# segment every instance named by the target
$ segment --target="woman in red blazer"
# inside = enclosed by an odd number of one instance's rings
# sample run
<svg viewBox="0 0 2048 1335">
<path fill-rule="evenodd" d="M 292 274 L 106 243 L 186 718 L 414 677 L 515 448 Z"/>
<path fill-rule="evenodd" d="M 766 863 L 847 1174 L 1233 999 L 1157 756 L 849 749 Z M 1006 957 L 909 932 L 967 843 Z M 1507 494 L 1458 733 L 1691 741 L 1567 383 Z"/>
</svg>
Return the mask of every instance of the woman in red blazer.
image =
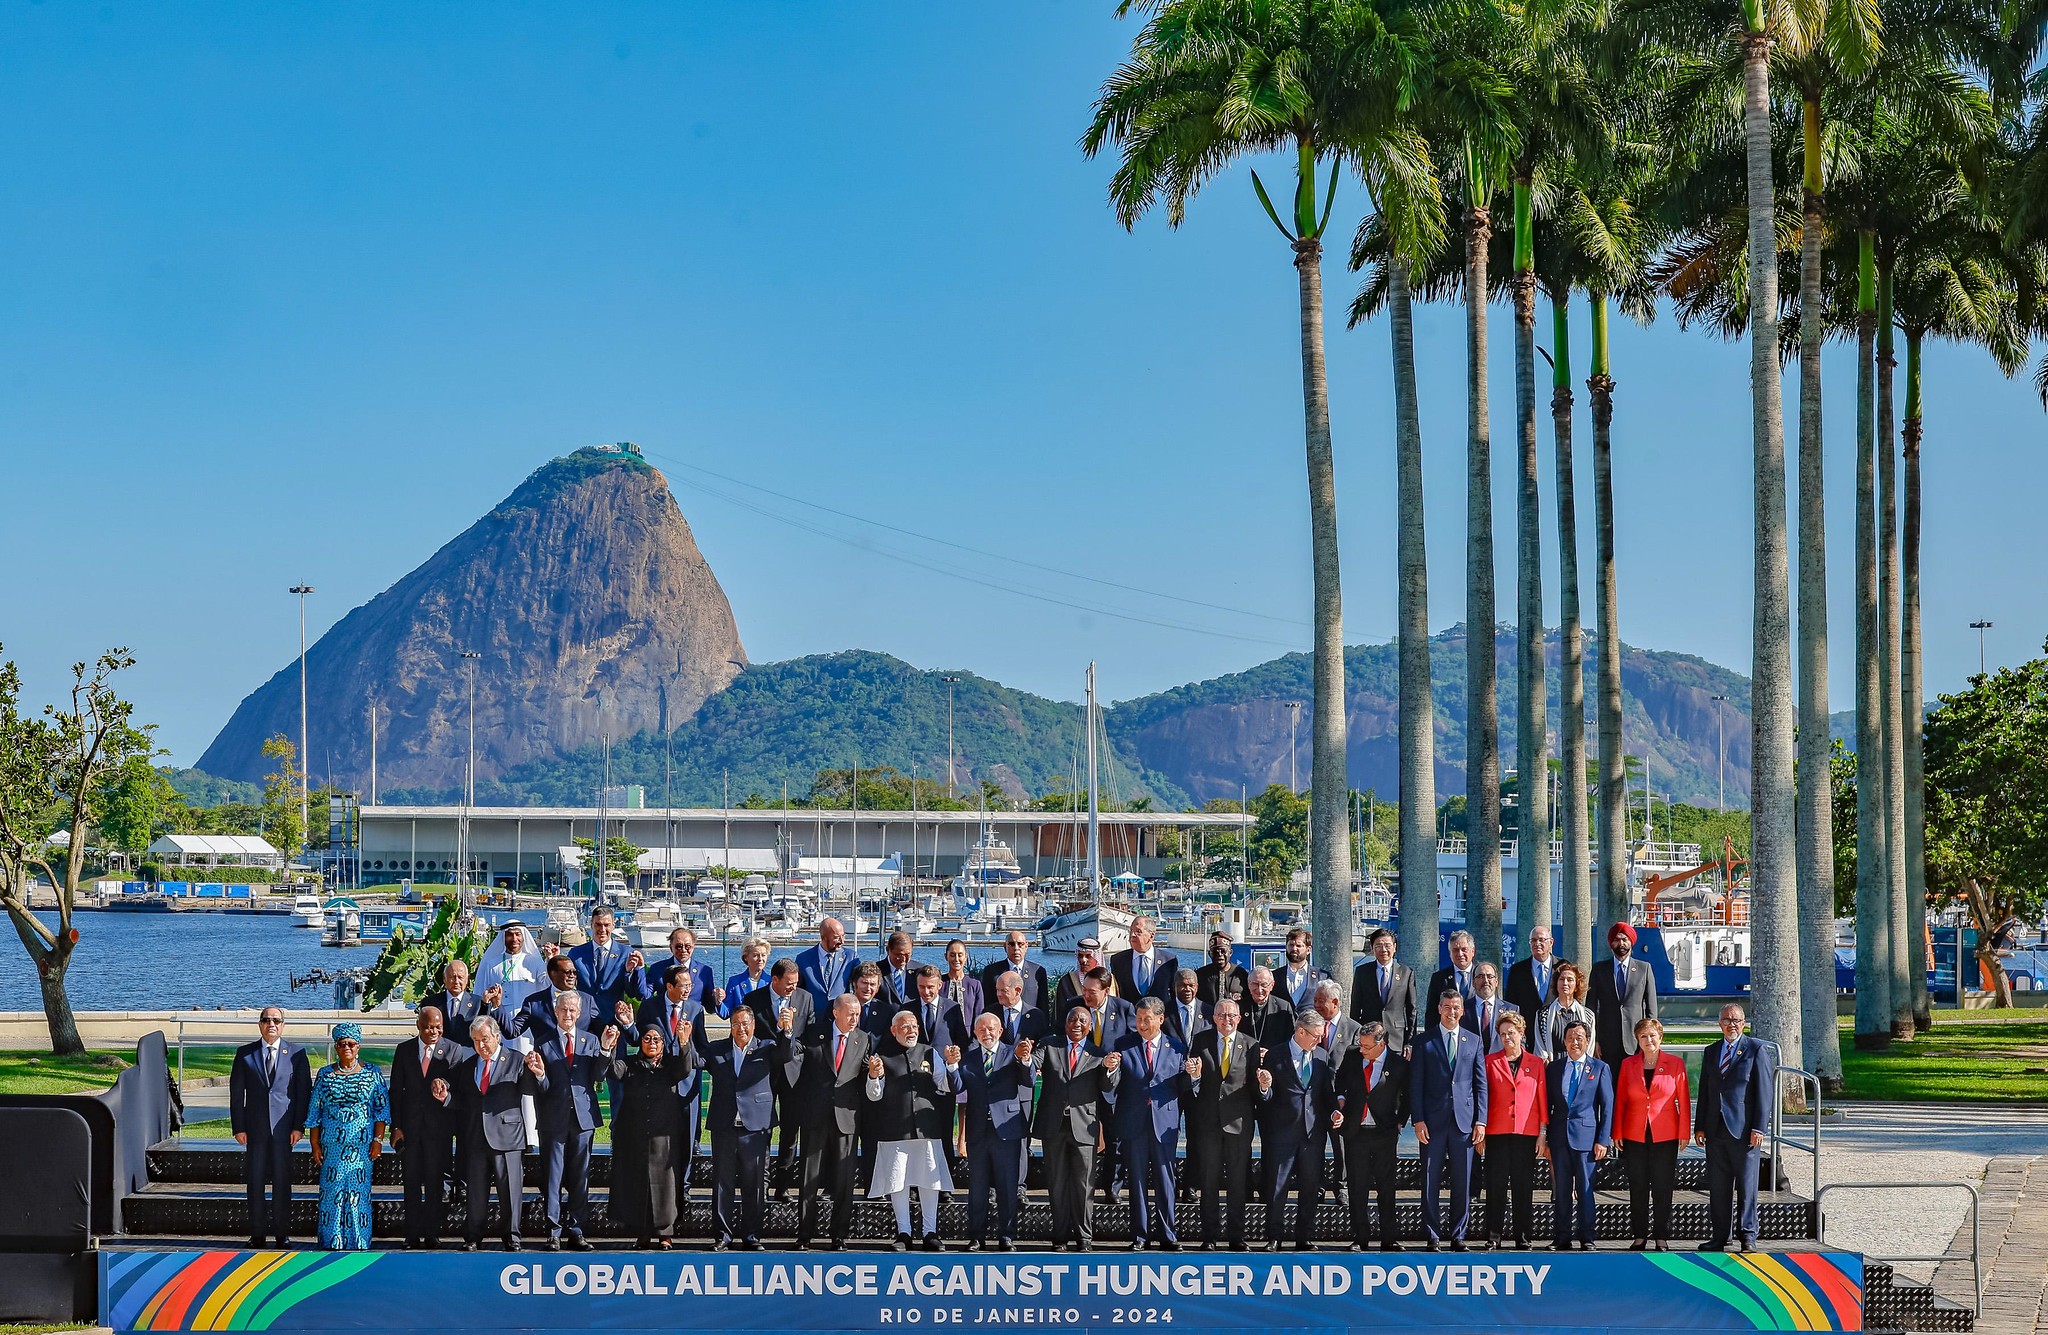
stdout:
<svg viewBox="0 0 2048 1335">
<path fill-rule="evenodd" d="M 1501 1013 L 1495 1025 L 1501 1048 L 1487 1057 L 1487 1112 L 1484 1156 L 1487 1173 L 1489 1212 L 1488 1235 L 1490 1247 L 1499 1248 L 1507 1222 L 1508 1206 L 1512 1199 L 1514 1247 L 1522 1251 L 1530 1247 L 1531 1199 L 1535 1181 L 1537 1148 L 1548 1120 L 1544 1060 L 1524 1048 L 1525 1020 L 1518 1012 Z"/>
<path fill-rule="evenodd" d="M 1621 1143 L 1631 1191 L 1632 1250 L 1668 1250 L 1677 1152 L 1691 1137 L 1691 1101 L 1684 1058 L 1661 1056 L 1662 1025 L 1655 1019 L 1645 1017 L 1636 1025 L 1637 1053 L 1624 1059 L 1616 1079 L 1615 1141 Z"/>
</svg>

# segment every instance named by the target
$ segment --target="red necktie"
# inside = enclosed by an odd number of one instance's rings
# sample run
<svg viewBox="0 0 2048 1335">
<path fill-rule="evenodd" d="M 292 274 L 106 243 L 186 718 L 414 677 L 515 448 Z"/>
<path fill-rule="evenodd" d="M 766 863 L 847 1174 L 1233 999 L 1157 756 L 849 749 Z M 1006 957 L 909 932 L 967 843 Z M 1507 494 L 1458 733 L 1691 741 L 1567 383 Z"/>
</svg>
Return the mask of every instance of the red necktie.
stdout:
<svg viewBox="0 0 2048 1335">
<path fill-rule="evenodd" d="M 835 1073 L 839 1071 L 843 1060 L 845 1041 L 845 1036 L 842 1032 L 835 1040 L 834 1067 Z"/>
<path fill-rule="evenodd" d="M 1365 1087 L 1369 1093 L 1373 1087 L 1373 1063 L 1367 1062 L 1365 1072 L 1366 1080 Z"/>
<path fill-rule="evenodd" d="M 1075 1073 L 1078 1063 L 1079 1051 L 1077 1047 L 1070 1047 L 1069 1054 L 1069 1071 L 1070 1077 Z"/>
<path fill-rule="evenodd" d="M 491 1062 L 486 1060 L 481 1067 L 480 1093 L 487 1092 L 489 1087 Z"/>
<path fill-rule="evenodd" d="M 679 1037 L 679 1012 L 672 1006 L 669 1012 L 669 1029 L 672 1037 Z"/>
</svg>

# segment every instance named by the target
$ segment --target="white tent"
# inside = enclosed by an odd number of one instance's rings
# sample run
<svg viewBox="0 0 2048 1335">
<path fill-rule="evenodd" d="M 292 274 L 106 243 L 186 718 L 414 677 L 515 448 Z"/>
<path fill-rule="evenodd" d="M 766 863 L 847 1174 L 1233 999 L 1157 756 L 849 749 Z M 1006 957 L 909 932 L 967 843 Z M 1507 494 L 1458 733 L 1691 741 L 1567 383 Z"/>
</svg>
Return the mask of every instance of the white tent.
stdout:
<svg viewBox="0 0 2048 1335">
<path fill-rule="evenodd" d="M 816 856 L 800 858 L 796 870 L 808 879 L 813 888 L 824 894 L 852 890 L 892 890 L 900 879 L 900 860 L 893 855 L 889 858 Z"/>
<path fill-rule="evenodd" d="M 703 872 L 713 866 L 724 865 L 743 872 L 777 873 L 780 869 L 773 849 L 735 848 L 729 851 L 721 847 L 648 848 L 637 860 L 637 874 Z M 585 858 L 592 856 L 579 846 L 558 846 L 558 854 L 564 867 L 581 872 Z"/>
<path fill-rule="evenodd" d="M 260 837 L 243 835 L 167 834 L 154 841 L 145 852 L 152 858 L 186 867 L 236 866 L 249 867 L 281 867 L 285 858 L 276 848 Z"/>
</svg>

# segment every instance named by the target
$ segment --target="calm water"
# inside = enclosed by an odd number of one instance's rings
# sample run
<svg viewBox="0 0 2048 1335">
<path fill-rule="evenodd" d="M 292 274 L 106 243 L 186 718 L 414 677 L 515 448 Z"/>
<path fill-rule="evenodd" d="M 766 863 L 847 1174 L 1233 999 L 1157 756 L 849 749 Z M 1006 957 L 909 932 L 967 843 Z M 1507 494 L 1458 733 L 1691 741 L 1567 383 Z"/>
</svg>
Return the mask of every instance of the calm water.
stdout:
<svg viewBox="0 0 2048 1335">
<path fill-rule="evenodd" d="M 299 927 L 289 915 L 233 916 L 211 913 L 129 913 L 77 912 L 73 920 L 81 936 L 67 978 L 73 1008 L 79 1010 L 245 1008 L 274 1003 L 288 1009 L 331 1009 L 332 984 L 316 983 L 293 992 L 289 980 L 322 969 L 329 971 L 372 965 L 381 947 L 322 948 L 318 930 Z M 0 942 L 0 1011 L 40 1011 L 40 993 L 25 954 L 11 938 Z M 701 944 L 696 958 L 713 966 L 721 980 L 742 969 L 737 940 L 722 953 L 716 940 Z M 917 950 L 916 959 L 943 966 L 942 948 Z M 995 952 L 975 951 L 969 956 L 975 968 Z M 863 958 L 876 954 L 871 938 L 862 949 Z M 801 945 L 777 953 L 795 954 Z"/>
</svg>

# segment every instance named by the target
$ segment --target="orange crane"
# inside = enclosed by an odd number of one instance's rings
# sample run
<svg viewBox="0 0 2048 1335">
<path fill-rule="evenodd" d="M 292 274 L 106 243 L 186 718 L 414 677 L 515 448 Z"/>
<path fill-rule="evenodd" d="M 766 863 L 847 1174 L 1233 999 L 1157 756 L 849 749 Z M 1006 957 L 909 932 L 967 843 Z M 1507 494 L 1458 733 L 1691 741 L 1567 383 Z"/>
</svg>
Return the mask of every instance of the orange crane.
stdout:
<svg viewBox="0 0 2048 1335">
<path fill-rule="evenodd" d="M 1732 838 L 1724 835 L 1724 855 L 1722 859 L 1705 863 L 1692 868 L 1657 876 L 1647 876 L 1644 881 L 1646 892 L 1644 910 L 1646 919 L 1654 920 L 1657 899 L 1660 893 L 1718 868 L 1722 871 L 1724 880 L 1732 884 L 1734 866 L 1746 866 L 1746 859 L 1737 855 L 1732 845 Z M 1725 919 L 1731 911 L 1728 903 L 1724 900 L 1723 913 Z"/>
</svg>

